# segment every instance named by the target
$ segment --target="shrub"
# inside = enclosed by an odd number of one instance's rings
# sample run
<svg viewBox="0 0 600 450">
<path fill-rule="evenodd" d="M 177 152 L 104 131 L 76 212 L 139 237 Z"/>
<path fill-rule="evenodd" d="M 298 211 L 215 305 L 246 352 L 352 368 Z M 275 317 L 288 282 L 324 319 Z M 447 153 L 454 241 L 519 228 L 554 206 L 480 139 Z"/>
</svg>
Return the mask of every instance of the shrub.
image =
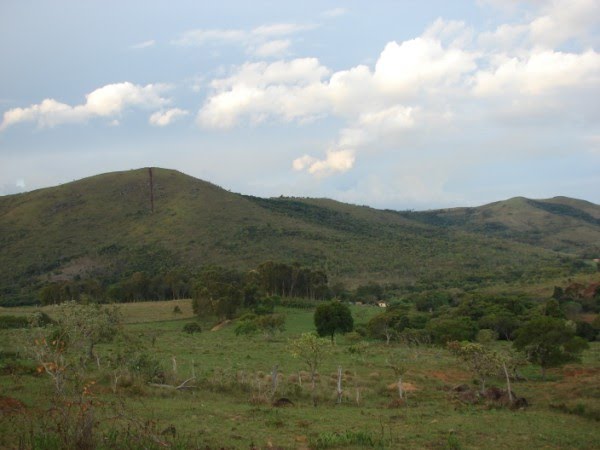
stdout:
<svg viewBox="0 0 600 450">
<path fill-rule="evenodd" d="M 23 316 L 17 316 L 8 315 L 4 316 L 0 316 L 0 329 L 7 329 L 24 328 L 28 327 L 29 323 L 27 317 Z"/>
<path fill-rule="evenodd" d="M 189 334 L 200 333 L 201 329 L 200 325 L 196 322 L 189 322 L 191 323 L 187 323 L 183 328 L 183 331 Z"/>
</svg>

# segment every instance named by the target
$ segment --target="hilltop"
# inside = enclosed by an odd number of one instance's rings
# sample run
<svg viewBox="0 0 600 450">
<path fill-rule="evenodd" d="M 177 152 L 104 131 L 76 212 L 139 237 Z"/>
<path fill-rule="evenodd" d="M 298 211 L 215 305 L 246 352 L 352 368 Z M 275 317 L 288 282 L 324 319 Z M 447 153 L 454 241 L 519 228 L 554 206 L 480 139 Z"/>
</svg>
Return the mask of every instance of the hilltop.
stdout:
<svg viewBox="0 0 600 450">
<path fill-rule="evenodd" d="M 588 202 L 564 198 L 545 200 L 513 199 L 476 208 L 461 208 L 421 212 L 398 212 L 351 205 L 325 199 L 287 198 L 261 198 L 232 193 L 215 185 L 172 170 L 153 168 L 154 212 L 151 208 L 148 168 L 99 175 L 58 186 L 0 198 L 0 304 L 34 303 L 39 286 L 52 280 L 95 277 L 109 281 L 136 271 L 154 272 L 174 267 L 192 268 L 210 264 L 224 265 L 244 270 L 268 260 L 299 263 L 324 269 L 333 281 L 341 281 L 351 286 L 368 281 L 393 282 L 411 289 L 457 286 L 472 286 L 500 282 L 528 281 L 568 274 L 581 269 L 580 256 L 592 257 L 600 246 L 600 207 Z"/>
<path fill-rule="evenodd" d="M 563 197 L 555 197 L 550 199 L 536 200 L 519 197 L 509 199 L 473 208 L 462 208 L 444 209 L 432 211 L 403 213 L 405 217 L 428 224 L 466 230 L 480 234 L 504 238 L 552 250 L 582 255 L 600 255 L 600 206 L 587 201 Z"/>
</svg>

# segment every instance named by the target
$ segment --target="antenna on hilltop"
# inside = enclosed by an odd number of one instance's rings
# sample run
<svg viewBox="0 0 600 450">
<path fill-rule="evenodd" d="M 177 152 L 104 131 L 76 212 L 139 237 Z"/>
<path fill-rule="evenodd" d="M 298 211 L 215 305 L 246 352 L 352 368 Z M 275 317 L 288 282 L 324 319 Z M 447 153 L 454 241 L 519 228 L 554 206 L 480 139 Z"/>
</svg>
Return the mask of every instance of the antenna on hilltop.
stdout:
<svg viewBox="0 0 600 450">
<path fill-rule="evenodd" d="M 148 169 L 149 177 L 150 195 L 150 199 L 151 211 L 153 214 L 154 210 L 154 202 L 153 183 L 153 175 L 152 168 L 150 167 Z"/>
</svg>

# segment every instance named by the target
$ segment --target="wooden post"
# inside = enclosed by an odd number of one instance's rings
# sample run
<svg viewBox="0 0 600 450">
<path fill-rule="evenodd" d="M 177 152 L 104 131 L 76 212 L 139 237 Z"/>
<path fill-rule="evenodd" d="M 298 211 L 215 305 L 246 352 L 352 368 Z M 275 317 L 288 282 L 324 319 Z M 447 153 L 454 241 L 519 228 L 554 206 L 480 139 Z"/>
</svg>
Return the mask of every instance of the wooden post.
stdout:
<svg viewBox="0 0 600 450">
<path fill-rule="evenodd" d="M 277 387 L 278 379 L 277 380 L 278 374 L 278 365 L 274 365 L 276 366 L 273 366 L 272 373 L 271 378 L 272 376 L 272 397 L 275 397 L 275 395 Z"/>
<path fill-rule="evenodd" d="M 340 404 L 342 400 L 342 392 L 343 394 L 342 387 L 342 367 L 338 365 L 338 370 L 337 389 L 337 403 Z"/>
<path fill-rule="evenodd" d="M 399 398 L 402 399 L 403 399 L 404 395 L 401 375 L 398 379 L 398 383 L 397 383 Z"/>
<path fill-rule="evenodd" d="M 504 361 L 502 364 L 506 379 L 508 395 L 509 396 L 509 400 L 512 405 L 513 402 L 513 398 L 511 390 L 510 379 L 506 366 L 506 364 Z"/>
</svg>

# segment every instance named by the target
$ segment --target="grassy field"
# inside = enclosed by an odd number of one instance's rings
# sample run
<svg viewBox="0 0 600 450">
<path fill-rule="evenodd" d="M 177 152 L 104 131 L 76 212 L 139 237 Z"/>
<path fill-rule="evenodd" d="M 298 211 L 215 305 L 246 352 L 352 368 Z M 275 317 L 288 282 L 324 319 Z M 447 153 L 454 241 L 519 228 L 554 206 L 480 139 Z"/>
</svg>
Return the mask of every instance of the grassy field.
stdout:
<svg viewBox="0 0 600 450">
<path fill-rule="evenodd" d="M 370 341 L 355 342 L 351 337 L 339 336 L 320 366 L 317 387 L 317 407 L 312 405 L 306 367 L 289 353 L 289 340 L 313 329 L 312 310 L 278 309 L 287 316 L 285 332 L 268 341 L 262 336 L 235 336 L 235 322 L 212 332 L 212 320 L 200 320 L 203 332 L 191 335 L 182 331 L 185 324 L 195 320 L 189 301 L 168 302 L 121 304 L 124 337 L 97 347 L 102 367 L 91 367 L 87 374 L 89 398 L 93 399 L 96 425 L 107 449 L 120 440 L 111 430 L 117 425 L 134 433 L 146 433 L 157 447 L 202 448 L 492 448 L 505 449 L 528 448 L 597 448 L 600 438 L 598 419 L 600 415 L 600 345 L 594 342 L 584 354 L 582 363 L 551 370 L 547 381 L 542 381 L 537 367 L 522 368 L 527 381 L 514 382 L 513 390 L 529 402 L 528 408 L 512 410 L 492 402 L 467 404 L 458 400 L 452 388 L 460 384 L 473 385 L 473 376 L 445 349 L 431 346 L 414 347 Z M 27 357 L 26 348 L 31 345 L 31 330 L 0 330 L 0 355 L 0 448 L 19 448 L 19 441 L 26 448 L 37 442 L 37 448 L 59 448 L 32 438 L 40 428 L 52 427 L 52 384 L 48 376 L 35 372 L 35 363 Z M 141 349 L 160 363 L 167 384 L 176 385 L 193 376 L 195 389 L 178 390 L 154 386 L 123 374 L 118 383 L 113 384 L 115 371 L 109 363 L 112 356 L 127 347 Z M 394 373 L 386 364 L 389 359 L 403 360 L 409 369 L 403 377 L 407 395 L 406 402 L 398 402 Z M 364 323 L 379 311 L 377 307 L 353 306 L 355 323 Z M 336 405 L 336 375 L 339 365 L 343 371 L 343 402 Z M 35 310 L 28 308 L 0 309 L 0 314 L 26 314 Z M 274 365 L 278 365 L 278 386 L 273 394 L 270 374 Z M 282 397 L 292 400 L 293 406 L 273 407 L 271 401 Z M 503 388 L 503 380 L 497 377 L 490 383 Z M 10 401 L 22 401 L 22 406 L 10 408 Z M 44 310 L 52 317 L 53 308 L 45 306 Z M 182 313 L 172 312 L 177 305 Z"/>
</svg>

